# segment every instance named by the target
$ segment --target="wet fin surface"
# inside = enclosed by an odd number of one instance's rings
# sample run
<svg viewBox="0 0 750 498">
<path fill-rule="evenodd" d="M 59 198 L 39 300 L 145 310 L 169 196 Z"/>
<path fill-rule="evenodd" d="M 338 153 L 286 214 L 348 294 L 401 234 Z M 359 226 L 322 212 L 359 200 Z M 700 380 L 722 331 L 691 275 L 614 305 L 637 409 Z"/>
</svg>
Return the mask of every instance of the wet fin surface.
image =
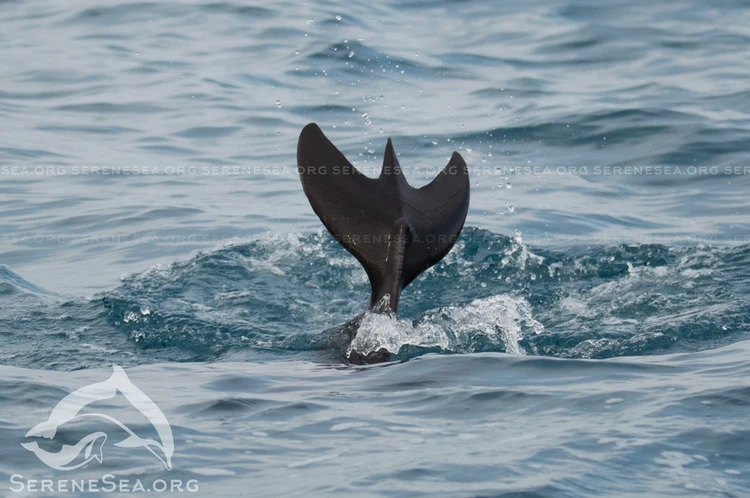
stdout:
<svg viewBox="0 0 750 498">
<path fill-rule="evenodd" d="M 313 209 L 328 230 L 363 266 L 371 282 L 372 292 L 369 309 L 388 296 L 391 310 L 396 311 L 400 292 L 420 274 L 441 260 L 450 251 L 461 231 L 469 208 L 469 179 L 467 166 L 460 154 L 454 152 L 448 164 L 431 183 L 417 189 L 410 186 L 403 175 L 391 141 L 387 141 L 382 172 L 378 178 L 370 178 L 360 173 L 327 138 L 316 124 L 310 123 L 302 131 L 299 138 L 297 154 L 298 167 L 303 189 Z"/>
</svg>

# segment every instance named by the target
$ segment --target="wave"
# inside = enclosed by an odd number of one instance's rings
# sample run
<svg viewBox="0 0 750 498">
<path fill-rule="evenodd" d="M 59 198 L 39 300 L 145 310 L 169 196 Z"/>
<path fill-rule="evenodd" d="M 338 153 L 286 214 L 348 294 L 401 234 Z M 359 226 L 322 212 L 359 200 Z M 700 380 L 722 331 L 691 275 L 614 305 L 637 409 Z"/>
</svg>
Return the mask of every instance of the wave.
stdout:
<svg viewBox="0 0 750 498">
<path fill-rule="evenodd" d="M 391 359 L 404 359 L 432 352 L 452 354 L 499 352 L 572 358 L 603 358 L 705 350 L 749 338 L 750 307 L 745 269 L 750 261 L 750 245 L 727 248 L 707 246 L 671 247 L 655 244 L 572 247 L 551 249 L 527 246 L 519 233 L 509 237 L 468 226 L 452 253 L 407 288 L 402 296 L 400 317 L 364 312 L 370 287 L 361 266 L 326 233 L 269 235 L 249 243 L 225 246 L 123 278 L 120 286 L 87 299 L 68 298 L 37 287 L 3 266 L 0 283 L 6 305 L 0 316 L 3 334 L 9 338 L 2 351 L 6 358 L 22 363 L 23 353 L 44 338 L 30 356 L 44 362 L 55 356 L 56 368 L 76 368 L 105 357 L 129 363 L 164 361 L 201 361 L 246 360 L 295 356 L 316 361 L 346 361 L 353 351 L 366 355 L 385 349 Z"/>
</svg>

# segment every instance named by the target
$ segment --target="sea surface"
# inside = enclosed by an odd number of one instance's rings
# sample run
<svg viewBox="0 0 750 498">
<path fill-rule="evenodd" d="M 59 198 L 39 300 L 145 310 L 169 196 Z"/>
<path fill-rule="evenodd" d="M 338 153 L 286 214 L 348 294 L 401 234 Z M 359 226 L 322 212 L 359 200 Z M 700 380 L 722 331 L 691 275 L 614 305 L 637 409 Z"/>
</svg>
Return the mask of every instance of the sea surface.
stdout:
<svg viewBox="0 0 750 498">
<path fill-rule="evenodd" d="M 737 0 L 715 2 L 590 0 L 321 2 L 111 1 L 0 1 L 0 496 L 91 496 L 96 493 L 18 490 L 13 479 L 101 479 L 104 474 L 143 482 L 153 495 L 158 480 L 196 481 L 199 490 L 171 493 L 184 496 L 750 497 L 750 2 Z M 352 343 L 340 340 L 340 326 L 363 311 L 370 295 L 367 277 L 357 262 L 324 231 L 302 191 L 295 167 L 298 132 L 314 121 L 357 167 L 370 176 L 378 175 L 386 139 L 391 136 L 410 184 L 424 186 L 458 150 L 471 168 L 471 206 L 463 233 L 450 255 L 404 290 L 398 316 L 364 315 Z M 121 444 L 116 425 L 88 421 L 41 436 L 30 429 L 47 420 L 67 393 L 110 379 L 119 366 L 170 422 L 174 440 L 170 471 L 155 456 L 154 445 Z M 124 392 L 81 408 L 106 413 L 138 432 L 154 428 Z M 32 441 L 52 451 L 81 450 L 76 469 L 54 470 L 28 449 Z M 392 354 L 385 364 L 353 365 L 351 350 L 366 354 L 383 348 Z M 134 496 L 118 489 L 108 496 Z"/>
</svg>

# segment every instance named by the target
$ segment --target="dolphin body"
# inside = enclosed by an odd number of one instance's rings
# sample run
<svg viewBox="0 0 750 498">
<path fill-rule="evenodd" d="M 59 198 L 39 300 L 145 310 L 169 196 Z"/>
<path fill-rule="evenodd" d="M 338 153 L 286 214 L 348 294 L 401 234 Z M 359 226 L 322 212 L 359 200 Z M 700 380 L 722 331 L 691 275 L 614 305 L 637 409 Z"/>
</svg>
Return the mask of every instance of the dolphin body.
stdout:
<svg viewBox="0 0 750 498">
<path fill-rule="evenodd" d="M 447 165 L 432 182 L 420 188 L 413 188 L 407 182 L 398 161 L 391 139 L 387 140 L 381 174 L 378 178 L 370 178 L 359 172 L 329 140 L 315 123 L 309 123 L 301 132 L 298 143 L 297 156 L 298 169 L 303 189 L 313 209 L 332 236 L 361 263 L 367 273 L 371 286 L 371 295 L 367 310 L 396 313 L 401 292 L 420 274 L 440 261 L 454 245 L 463 227 L 469 206 L 470 192 L 468 169 L 461 155 L 454 151 Z M 350 329 L 360 322 L 360 315 L 343 327 Z"/>
</svg>

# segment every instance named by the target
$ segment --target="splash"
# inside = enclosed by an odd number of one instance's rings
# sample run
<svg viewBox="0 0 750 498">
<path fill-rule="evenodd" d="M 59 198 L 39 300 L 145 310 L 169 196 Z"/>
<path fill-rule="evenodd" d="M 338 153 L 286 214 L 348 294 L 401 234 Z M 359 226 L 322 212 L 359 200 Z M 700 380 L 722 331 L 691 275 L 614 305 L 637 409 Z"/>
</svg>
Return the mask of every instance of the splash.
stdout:
<svg viewBox="0 0 750 498">
<path fill-rule="evenodd" d="M 384 350 L 396 355 L 406 346 L 425 348 L 437 348 L 445 352 L 471 352 L 501 348 L 510 354 L 521 355 L 526 353 L 519 343 L 527 331 L 537 335 L 544 331 L 544 326 L 532 316 L 531 306 L 524 298 L 505 295 L 496 295 L 485 298 L 476 299 L 467 304 L 452 305 L 427 312 L 415 325 L 409 320 L 397 318 L 393 311 L 381 309 L 382 302 L 372 311 L 365 314 L 347 353 L 349 357 L 353 351 L 366 356 Z"/>
<path fill-rule="evenodd" d="M 511 240 L 511 243 L 506 247 L 502 261 L 503 267 L 513 263 L 521 270 L 525 269 L 528 262 L 533 261 L 535 264 L 540 265 L 544 262 L 544 258 L 530 251 L 529 247 L 524 243 L 521 232 L 516 230 Z"/>
<path fill-rule="evenodd" d="M 355 351 L 365 356 L 375 353 L 383 349 L 397 355 L 403 346 L 410 345 L 425 348 L 437 347 L 443 349 L 448 349 L 449 343 L 447 336 L 440 331 L 430 328 L 413 326 L 411 321 L 404 319 L 399 319 L 394 312 L 389 309 L 388 304 L 390 299 L 390 295 L 385 295 L 373 309 L 365 314 L 360 324 L 355 337 L 347 351 L 347 357 L 351 357 L 352 352 Z"/>
</svg>

